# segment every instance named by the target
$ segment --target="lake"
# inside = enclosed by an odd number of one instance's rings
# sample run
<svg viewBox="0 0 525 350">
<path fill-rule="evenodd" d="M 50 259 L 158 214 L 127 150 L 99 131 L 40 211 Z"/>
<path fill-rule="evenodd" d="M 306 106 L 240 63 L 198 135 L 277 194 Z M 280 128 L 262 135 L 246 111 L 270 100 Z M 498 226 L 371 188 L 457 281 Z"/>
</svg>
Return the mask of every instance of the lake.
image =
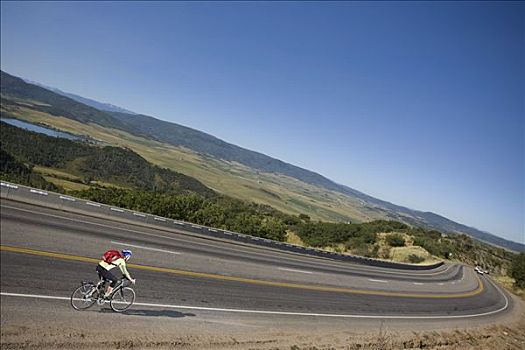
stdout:
<svg viewBox="0 0 525 350">
<path fill-rule="evenodd" d="M 1 121 L 17 127 L 36 132 L 45 134 L 49 136 L 58 137 L 64 138 L 72 140 L 78 140 L 82 139 L 81 137 L 71 134 L 59 131 L 54 130 L 37 125 L 26 122 L 20 120 L 9 118 L 0 118 Z"/>
</svg>

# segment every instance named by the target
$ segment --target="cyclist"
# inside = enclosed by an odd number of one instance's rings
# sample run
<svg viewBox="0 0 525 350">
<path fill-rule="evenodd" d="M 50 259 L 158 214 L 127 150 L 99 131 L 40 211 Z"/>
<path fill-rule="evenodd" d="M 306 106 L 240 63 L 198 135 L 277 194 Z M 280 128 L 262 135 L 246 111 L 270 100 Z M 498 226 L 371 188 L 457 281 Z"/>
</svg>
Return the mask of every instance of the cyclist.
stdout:
<svg viewBox="0 0 525 350">
<path fill-rule="evenodd" d="M 110 296 L 119 279 L 113 274 L 110 270 L 117 266 L 119 267 L 123 275 L 135 285 L 135 279 L 133 279 L 127 270 L 126 266 L 126 262 L 130 259 L 132 255 L 132 250 L 125 249 L 120 252 L 113 250 L 107 251 L 104 255 L 103 260 L 101 260 L 97 266 L 96 270 L 99 276 L 111 281 L 110 285 L 108 287 L 104 297 L 106 298 Z"/>
</svg>

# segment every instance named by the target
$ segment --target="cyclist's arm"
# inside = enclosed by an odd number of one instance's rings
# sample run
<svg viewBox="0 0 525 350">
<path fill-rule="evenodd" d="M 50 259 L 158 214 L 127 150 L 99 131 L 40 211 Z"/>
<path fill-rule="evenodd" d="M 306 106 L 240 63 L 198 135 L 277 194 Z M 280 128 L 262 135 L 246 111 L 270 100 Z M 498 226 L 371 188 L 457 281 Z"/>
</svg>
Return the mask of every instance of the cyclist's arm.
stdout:
<svg viewBox="0 0 525 350">
<path fill-rule="evenodd" d="M 125 263 L 124 259 L 118 259 L 112 263 L 116 264 L 115 265 L 119 266 L 120 269 L 124 276 L 129 280 L 133 280 L 131 277 L 131 276 L 127 270 L 126 265 L 126 261 Z"/>
</svg>

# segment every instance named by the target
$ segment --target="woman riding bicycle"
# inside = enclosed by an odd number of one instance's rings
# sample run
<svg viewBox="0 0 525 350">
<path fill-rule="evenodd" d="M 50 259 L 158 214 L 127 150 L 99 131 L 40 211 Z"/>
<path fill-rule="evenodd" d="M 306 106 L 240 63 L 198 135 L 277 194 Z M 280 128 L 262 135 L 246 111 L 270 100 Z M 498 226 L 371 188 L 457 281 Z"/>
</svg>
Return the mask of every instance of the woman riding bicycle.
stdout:
<svg viewBox="0 0 525 350">
<path fill-rule="evenodd" d="M 96 270 L 99 276 L 111 282 L 106 292 L 104 297 L 107 298 L 110 296 L 114 288 L 119 280 L 110 270 L 117 266 L 119 267 L 123 275 L 135 285 L 135 279 L 133 279 L 127 270 L 126 263 L 132 256 L 132 250 L 125 249 L 120 252 L 116 250 L 110 250 L 105 253 L 102 259 L 97 266 Z"/>
</svg>

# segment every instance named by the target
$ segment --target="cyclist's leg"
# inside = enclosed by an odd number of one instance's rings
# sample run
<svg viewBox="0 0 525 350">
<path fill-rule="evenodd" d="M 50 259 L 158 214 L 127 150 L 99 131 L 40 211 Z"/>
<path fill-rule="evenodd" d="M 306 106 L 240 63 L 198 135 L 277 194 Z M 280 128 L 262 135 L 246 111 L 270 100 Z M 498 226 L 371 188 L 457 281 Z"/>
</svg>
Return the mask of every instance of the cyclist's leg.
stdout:
<svg viewBox="0 0 525 350">
<path fill-rule="evenodd" d="M 106 297 L 110 295 L 118 281 L 118 278 L 114 276 L 111 272 L 112 271 L 107 270 L 101 266 L 99 264 L 97 267 L 97 271 L 101 277 L 105 279 L 106 280 L 111 282 L 109 287 L 107 289 L 105 296 Z"/>
</svg>

